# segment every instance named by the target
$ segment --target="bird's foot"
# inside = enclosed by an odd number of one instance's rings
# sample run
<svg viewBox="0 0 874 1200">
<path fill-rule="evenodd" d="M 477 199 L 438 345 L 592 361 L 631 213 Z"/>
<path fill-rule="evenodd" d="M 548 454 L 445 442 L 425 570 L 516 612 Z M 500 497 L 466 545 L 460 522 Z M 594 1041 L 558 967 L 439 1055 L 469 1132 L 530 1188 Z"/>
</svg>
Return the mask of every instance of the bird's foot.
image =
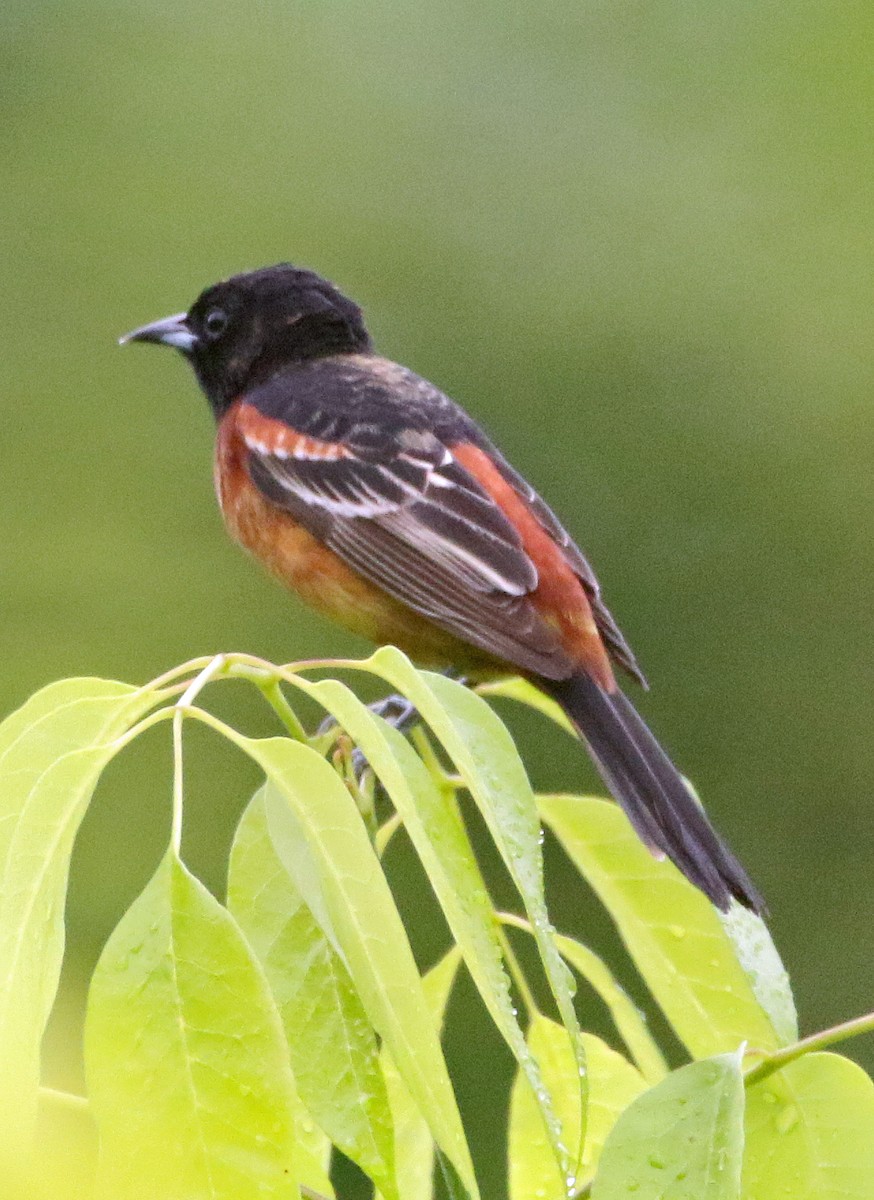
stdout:
<svg viewBox="0 0 874 1200">
<path fill-rule="evenodd" d="M 402 734 L 407 734 L 419 723 L 420 717 L 415 705 L 402 694 L 392 693 L 367 706 L 370 711 L 384 720 Z M 369 765 L 362 751 L 356 746 L 351 752 L 349 760 L 356 779 L 360 782 Z M 337 723 L 332 716 L 328 716 L 320 723 L 315 736 L 327 735 L 336 729 Z M 446 670 L 445 674 L 464 684 L 468 681 L 465 677 L 451 670 Z"/>
</svg>

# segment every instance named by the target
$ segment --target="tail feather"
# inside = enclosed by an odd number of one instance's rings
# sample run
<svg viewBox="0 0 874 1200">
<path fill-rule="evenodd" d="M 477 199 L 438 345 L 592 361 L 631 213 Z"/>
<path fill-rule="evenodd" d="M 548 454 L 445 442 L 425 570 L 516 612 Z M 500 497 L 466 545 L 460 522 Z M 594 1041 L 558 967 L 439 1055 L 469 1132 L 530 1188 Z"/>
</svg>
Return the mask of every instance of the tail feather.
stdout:
<svg viewBox="0 0 874 1200">
<path fill-rule="evenodd" d="M 651 850 L 666 854 L 682 873 L 721 909 L 726 911 L 733 897 L 757 913 L 765 912 L 764 901 L 736 858 L 718 836 L 678 772 L 628 698 L 619 690 L 608 694 L 590 676 L 582 674 L 563 681 L 541 681 L 541 685 L 558 701 L 585 741 L 608 788 L 624 810 L 637 833 Z"/>
</svg>

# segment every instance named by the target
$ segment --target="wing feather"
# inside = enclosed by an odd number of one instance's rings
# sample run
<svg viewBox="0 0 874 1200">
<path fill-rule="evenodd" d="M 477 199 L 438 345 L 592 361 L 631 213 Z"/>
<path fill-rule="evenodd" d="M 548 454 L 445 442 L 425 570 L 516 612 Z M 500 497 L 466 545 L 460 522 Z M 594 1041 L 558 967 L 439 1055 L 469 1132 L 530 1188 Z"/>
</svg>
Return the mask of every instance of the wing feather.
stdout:
<svg viewBox="0 0 874 1200">
<path fill-rule="evenodd" d="M 549 678 L 560 679 L 571 673 L 571 664 L 559 647 L 554 633 L 542 620 L 528 598 L 497 591 L 491 593 L 475 592 L 465 587 L 456 568 L 430 559 L 425 567 L 420 549 L 377 521 L 348 520 L 335 522 L 325 541 L 354 569 L 443 628 L 499 659 Z"/>
<path fill-rule="evenodd" d="M 269 453 L 263 437 L 248 439 L 248 467 L 254 482 L 271 501 L 282 507 L 368 580 L 457 636 L 497 658 L 551 678 L 565 678 L 573 668 L 553 628 L 541 617 L 530 598 L 538 583 L 537 569 L 524 550 L 518 533 L 496 504 L 437 438 L 418 437 L 415 451 L 396 450 L 386 458 L 349 453 L 329 455 L 319 446 L 317 455 Z"/>
<path fill-rule="evenodd" d="M 584 555 L 549 507 L 531 486 L 506 460 L 494 446 L 487 444 L 488 451 L 504 478 L 525 501 L 544 528 L 561 548 L 568 562 L 587 592 L 598 629 L 613 659 L 644 688 L 648 687 L 647 680 L 613 616 L 602 599 L 599 581 Z"/>
</svg>

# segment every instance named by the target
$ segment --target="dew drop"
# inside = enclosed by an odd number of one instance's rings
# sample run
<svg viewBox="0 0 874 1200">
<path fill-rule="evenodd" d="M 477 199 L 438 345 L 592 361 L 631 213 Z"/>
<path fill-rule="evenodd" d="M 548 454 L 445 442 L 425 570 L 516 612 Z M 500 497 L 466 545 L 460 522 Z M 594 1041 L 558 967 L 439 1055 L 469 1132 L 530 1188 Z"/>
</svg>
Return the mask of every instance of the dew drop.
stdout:
<svg viewBox="0 0 874 1200">
<path fill-rule="evenodd" d="M 790 1104 L 785 1107 L 776 1120 L 777 1129 L 782 1134 L 787 1134 L 796 1127 L 799 1121 L 800 1117 L 799 1111 L 796 1105 Z"/>
<path fill-rule="evenodd" d="M 686 936 L 686 928 L 677 924 L 672 924 L 668 926 L 669 931 L 676 939 L 681 940 Z"/>
</svg>

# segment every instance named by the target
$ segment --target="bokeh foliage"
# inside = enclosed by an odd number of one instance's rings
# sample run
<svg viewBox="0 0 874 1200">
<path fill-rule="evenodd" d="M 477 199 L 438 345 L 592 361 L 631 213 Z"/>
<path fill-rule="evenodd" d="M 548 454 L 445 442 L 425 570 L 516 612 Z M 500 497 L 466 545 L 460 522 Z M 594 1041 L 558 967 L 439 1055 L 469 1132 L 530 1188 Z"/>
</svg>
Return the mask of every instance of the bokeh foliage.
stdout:
<svg viewBox="0 0 874 1200">
<path fill-rule="evenodd" d="M 845 950 L 871 941 L 874 850 L 871 637 L 872 385 L 871 7 L 858 3 L 585 4 L 251 3 L 7 0 L 0 11 L 4 401 L 0 708 L 5 713 L 43 682 L 76 672 L 142 680 L 191 655 L 238 647 L 277 660 L 364 649 L 301 611 L 224 541 L 210 492 L 210 420 L 191 382 L 171 356 L 116 350 L 114 336 L 138 322 L 184 307 L 203 284 L 234 270 L 286 257 L 322 269 L 365 305 L 381 348 L 433 378 L 480 416 L 580 537 L 655 688 L 646 710 L 766 893 L 807 1029 L 871 1006 L 871 956 Z M 158 735 L 109 774 L 74 863 L 71 939 L 84 955 L 66 978 L 62 1004 L 76 1011 L 84 976 L 111 926 L 158 862 L 169 803 L 155 776 L 165 748 Z M 192 737 L 190 862 L 214 885 L 253 772 Z M 530 721 L 515 721 L 537 786 L 578 790 L 591 782 L 583 757 Z M 610 944 L 595 907 L 556 860 L 552 915 L 562 927 Z M 79 1069 L 60 1022 L 52 1039 L 58 1082 L 74 1085 Z M 423 910 L 417 949 L 430 962 L 443 942 L 440 926 Z M 236 718 L 266 731 L 243 695 L 226 702 Z M 394 866 L 417 898 L 415 866 L 400 856 Z M 487 1110 L 473 1138 L 495 1136 Z M 861 1042 L 850 1050 L 871 1066 L 873 1053 Z"/>
</svg>

